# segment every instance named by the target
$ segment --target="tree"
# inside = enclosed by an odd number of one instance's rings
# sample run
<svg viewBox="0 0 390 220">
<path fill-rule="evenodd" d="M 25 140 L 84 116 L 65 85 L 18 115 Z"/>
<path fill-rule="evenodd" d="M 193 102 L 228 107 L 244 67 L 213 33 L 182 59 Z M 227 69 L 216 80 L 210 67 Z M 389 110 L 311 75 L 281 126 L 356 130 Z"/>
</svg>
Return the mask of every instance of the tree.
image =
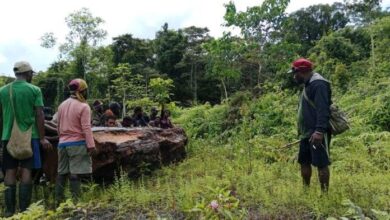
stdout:
<svg viewBox="0 0 390 220">
<path fill-rule="evenodd" d="M 86 79 L 86 74 L 90 69 L 89 62 L 91 58 L 92 49 L 94 49 L 106 36 L 108 32 L 98 27 L 105 22 L 99 17 L 94 17 L 87 8 L 82 8 L 66 17 L 65 21 L 69 29 L 65 42 L 59 45 L 59 49 L 61 53 L 60 58 L 64 57 L 68 60 L 76 62 L 75 63 L 73 71 L 75 72 L 77 77 Z M 41 39 L 42 41 L 41 46 L 49 48 L 55 46 L 56 41 L 53 33 L 45 33 Z"/>
<path fill-rule="evenodd" d="M 153 42 L 149 40 L 135 38 L 130 34 L 126 34 L 113 38 L 113 42 L 111 46 L 113 53 L 113 61 L 116 66 L 120 63 L 126 63 L 130 64 L 132 72 L 138 73 L 144 77 L 145 87 L 145 93 L 149 92 L 148 91 L 148 83 L 150 77 L 159 75 L 158 71 L 153 69 L 154 64 L 153 51 Z"/>
<path fill-rule="evenodd" d="M 256 6 L 248 8 L 245 12 L 237 12 L 235 5 L 231 2 L 225 5 L 226 11 L 224 17 L 227 27 L 233 26 L 240 27 L 241 33 L 246 41 L 245 45 L 247 45 L 249 49 L 253 51 L 252 53 L 257 61 L 257 86 L 260 86 L 262 77 L 265 57 L 263 57 L 265 46 L 270 43 L 275 42 L 281 37 L 281 33 L 279 33 L 282 24 L 285 18 L 284 12 L 290 0 L 265 0 L 261 6 Z"/>
<path fill-rule="evenodd" d="M 175 87 L 174 93 L 175 99 L 179 100 L 183 100 L 182 91 L 178 90 L 180 87 L 180 83 L 181 72 L 175 66 L 182 60 L 184 51 L 186 47 L 186 43 L 185 38 L 181 30 L 177 31 L 168 29 L 168 25 L 169 24 L 165 23 L 160 31 L 156 32 L 156 37 L 154 41 L 154 46 L 156 58 L 155 66 L 158 71 L 163 74 L 167 74 L 174 82 Z"/>
<path fill-rule="evenodd" d="M 182 29 L 182 31 L 186 41 L 186 47 L 181 61 L 177 65 L 176 63 L 176 68 L 180 69 L 182 73 L 180 78 L 183 82 L 178 85 L 180 90 L 187 91 L 191 93 L 192 99 L 195 104 L 198 102 L 198 82 L 200 77 L 204 76 L 206 63 L 206 52 L 202 45 L 207 42 L 211 40 L 211 38 L 208 33 L 210 31 L 206 28 L 203 28 L 192 26 Z"/>
<path fill-rule="evenodd" d="M 113 78 L 111 81 L 112 86 L 112 90 L 109 90 L 109 101 L 112 98 L 117 101 L 122 101 L 123 105 L 123 114 L 127 113 L 126 112 L 125 105 L 127 98 L 137 99 L 145 97 L 144 89 L 143 85 L 144 85 L 143 81 L 142 76 L 138 74 L 134 74 L 131 72 L 131 68 L 129 64 L 119 64 L 114 70 L 113 74 Z M 111 98 L 111 94 L 113 94 L 112 96 Z"/>
<path fill-rule="evenodd" d="M 205 47 L 208 53 L 208 57 L 207 74 L 210 78 L 214 78 L 219 80 L 221 84 L 223 91 L 225 101 L 228 99 L 228 89 L 227 84 L 228 80 L 234 80 L 239 78 L 241 74 L 240 70 L 236 62 L 239 60 L 240 52 L 240 46 L 230 35 L 226 34 L 222 38 L 213 40 L 205 44 Z"/>
<path fill-rule="evenodd" d="M 164 109 L 164 104 L 170 100 L 170 94 L 171 96 L 170 90 L 174 87 L 173 82 L 173 80 L 169 79 L 163 79 L 158 77 L 150 80 L 150 85 L 151 93 L 153 97 L 153 99 L 161 105 L 162 112 Z"/>
<path fill-rule="evenodd" d="M 383 11 L 380 5 L 382 1 L 383 0 L 346 0 L 346 8 L 351 19 L 354 23 L 356 25 L 362 25 L 369 24 L 376 19 L 389 15 L 389 10 Z"/>
<path fill-rule="evenodd" d="M 349 20 L 344 4 L 337 2 L 331 5 L 325 4 L 315 5 L 304 8 L 290 14 L 284 23 L 283 28 L 284 35 L 283 39 L 290 43 L 300 43 L 301 45 L 300 49 L 297 51 L 300 56 L 306 56 L 309 49 L 314 46 L 317 41 L 322 37 L 345 27 Z"/>
</svg>

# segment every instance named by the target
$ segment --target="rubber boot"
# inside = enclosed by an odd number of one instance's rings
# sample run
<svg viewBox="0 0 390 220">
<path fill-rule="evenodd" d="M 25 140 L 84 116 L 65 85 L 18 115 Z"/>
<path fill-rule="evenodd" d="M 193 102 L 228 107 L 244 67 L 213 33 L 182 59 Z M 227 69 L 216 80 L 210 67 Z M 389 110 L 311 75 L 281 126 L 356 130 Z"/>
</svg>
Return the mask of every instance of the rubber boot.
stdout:
<svg viewBox="0 0 390 220">
<path fill-rule="evenodd" d="M 66 177 L 62 175 L 58 175 L 57 178 L 55 188 L 55 206 L 58 207 L 64 199 L 64 192 Z"/>
<path fill-rule="evenodd" d="M 10 186 L 6 186 L 6 188 L 4 192 L 5 204 L 5 210 L 4 217 L 9 217 L 15 214 L 16 197 L 16 185 L 8 185 Z"/>
<path fill-rule="evenodd" d="M 21 212 L 26 211 L 29 206 L 31 202 L 32 192 L 32 184 L 19 184 L 19 207 Z"/>
<path fill-rule="evenodd" d="M 77 178 L 72 177 L 74 178 L 71 177 L 70 180 L 70 189 L 74 203 L 78 203 L 77 202 L 80 196 L 81 187 L 81 183 L 79 179 L 79 178 L 75 177 Z"/>
</svg>

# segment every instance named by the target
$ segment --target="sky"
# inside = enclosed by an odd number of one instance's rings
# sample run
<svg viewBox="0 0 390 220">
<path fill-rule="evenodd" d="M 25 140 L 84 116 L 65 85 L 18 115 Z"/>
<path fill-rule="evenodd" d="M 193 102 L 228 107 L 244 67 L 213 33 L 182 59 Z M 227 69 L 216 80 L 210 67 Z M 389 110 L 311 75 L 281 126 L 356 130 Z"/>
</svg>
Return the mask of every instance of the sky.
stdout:
<svg viewBox="0 0 390 220">
<path fill-rule="evenodd" d="M 42 0 L 5 0 L 1 2 L 0 13 L 0 75 L 14 76 L 12 69 L 14 63 L 20 60 L 29 61 L 35 71 L 45 71 L 49 65 L 58 59 L 58 48 L 47 49 L 40 46 L 40 37 L 47 32 L 53 32 L 59 43 L 63 43 L 68 30 L 64 19 L 70 14 L 84 7 L 89 9 L 93 16 L 101 17 L 105 22 L 101 27 L 109 33 L 103 45 L 110 44 L 115 36 L 129 33 L 136 37 L 153 39 L 156 33 L 166 21 L 171 29 L 176 29 L 190 26 L 209 27 L 211 37 L 220 37 L 225 29 L 222 25 L 225 11 L 224 6 L 230 0 L 110 0 Z M 337 0 L 291 0 L 287 9 L 288 13 L 310 5 L 319 4 L 331 4 Z M 238 11 L 244 11 L 248 7 L 260 5 L 263 0 L 234 0 Z M 390 0 L 383 0 L 382 4 L 389 6 Z"/>
</svg>

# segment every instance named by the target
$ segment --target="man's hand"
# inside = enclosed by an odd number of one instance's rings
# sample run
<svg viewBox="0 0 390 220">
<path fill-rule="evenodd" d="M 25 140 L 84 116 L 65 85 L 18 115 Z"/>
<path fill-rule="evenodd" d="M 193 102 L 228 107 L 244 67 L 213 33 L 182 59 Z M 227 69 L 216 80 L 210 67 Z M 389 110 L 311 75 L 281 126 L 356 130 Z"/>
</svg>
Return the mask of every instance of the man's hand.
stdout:
<svg viewBox="0 0 390 220">
<path fill-rule="evenodd" d="M 40 139 L 40 144 L 42 145 L 43 149 L 48 150 L 52 150 L 53 148 L 51 143 L 45 138 L 44 139 Z"/>
<path fill-rule="evenodd" d="M 323 133 L 319 132 L 315 131 L 317 132 L 314 132 L 311 136 L 309 140 L 310 143 L 316 147 L 319 146 L 321 146 L 323 141 L 324 136 Z"/>
<path fill-rule="evenodd" d="M 95 149 L 97 148 L 87 148 L 88 154 L 92 157 L 96 156 L 98 153 L 99 152 Z"/>
</svg>

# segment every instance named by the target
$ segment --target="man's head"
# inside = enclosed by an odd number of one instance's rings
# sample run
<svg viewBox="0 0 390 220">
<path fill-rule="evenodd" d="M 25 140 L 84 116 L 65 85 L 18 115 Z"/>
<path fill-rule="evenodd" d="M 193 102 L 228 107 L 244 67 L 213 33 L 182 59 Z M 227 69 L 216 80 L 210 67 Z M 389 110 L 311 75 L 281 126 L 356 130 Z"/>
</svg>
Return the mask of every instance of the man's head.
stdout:
<svg viewBox="0 0 390 220">
<path fill-rule="evenodd" d="M 142 116 L 143 112 L 142 107 L 140 106 L 136 106 L 134 109 L 134 115 L 137 116 Z"/>
<path fill-rule="evenodd" d="M 154 116 L 158 114 L 157 108 L 156 107 L 152 107 L 151 110 L 151 115 L 155 115 Z"/>
<path fill-rule="evenodd" d="M 70 94 L 76 96 L 78 100 L 85 102 L 86 98 L 87 100 L 88 92 L 88 86 L 86 82 L 82 79 L 78 79 L 80 78 L 71 80 L 69 84 L 68 85 L 69 91 L 70 89 Z"/>
<path fill-rule="evenodd" d="M 170 117 L 170 113 L 171 114 L 169 110 L 164 110 L 164 117 L 166 118 Z"/>
<path fill-rule="evenodd" d="M 103 113 L 103 103 L 99 100 L 95 100 L 93 104 L 93 108 L 96 112 Z"/>
<path fill-rule="evenodd" d="M 105 119 L 105 126 L 108 127 L 116 127 L 116 117 L 111 115 L 112 116 L 107 116 Z"/>
<path fill-rule="evenodd" d="M 121 108 L 120 104 L 116 102 L 113 102 L 109 104 L 109 109 L 118 117 L 119 117 Z"/>
<path fill-rule="evenodd" d="M 291 70 L 289 72 L 293 74 L 294 79 L 298 84 L 302 84 L 303 83 L 309 78 L 312 73 L 313 67 L 313 63 L 309 60 L 304 58 L 300 58 L 296 60 L 295 60 L 292 64 Z"/>
<path fill-rule="evenodd" d="M 125 127 L 131 127 L 131 126 L 133 122 L 131 117 L 127 116 L 125 116 L 122 121 L 122 126 Z"/>
<path fill-rule="evenodd" d="M 35 72 L 32 68 L 30 64 L 28 62 L 24 61 L 19 61 L 14 64 L 13 72 L 14 71 L 16 77 L 19 78 L 24 79 L 28 82 L 31 83 L 33 75 Z"/>
</svg>

